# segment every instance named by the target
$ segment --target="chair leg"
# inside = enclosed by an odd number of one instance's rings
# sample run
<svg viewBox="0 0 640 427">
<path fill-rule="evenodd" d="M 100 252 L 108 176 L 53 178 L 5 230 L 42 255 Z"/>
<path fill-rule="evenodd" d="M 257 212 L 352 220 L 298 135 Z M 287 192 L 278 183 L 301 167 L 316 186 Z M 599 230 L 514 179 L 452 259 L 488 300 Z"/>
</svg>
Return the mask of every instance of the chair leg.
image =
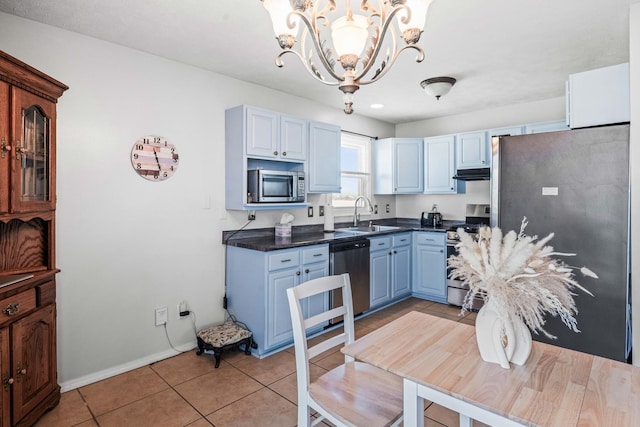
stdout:
<svg viewBox="0 0 640 427">
<path fill-rule="evenodd" d="M 220 364 L 221 355 L 221 351 L 219 350 L 214 350 L 215 364 L 215 368 L 218 368 Z"/>
<path fill-rule="evenodd" d="M 196 352 L 196 353 L 198 356 L 203 354 L 204 350 L 203 345 L 203 341 L 199 338 L 198 337 L 197 343 L 198 349 Z"/>
<path fill-rule="evenodd" d="M 244 353 L 247 355 L 251 355 L 251 351 L 252 337 L 250 337 L 245 340 L 244 341 L 244 347 L 245 345 Z"/>
</svg>

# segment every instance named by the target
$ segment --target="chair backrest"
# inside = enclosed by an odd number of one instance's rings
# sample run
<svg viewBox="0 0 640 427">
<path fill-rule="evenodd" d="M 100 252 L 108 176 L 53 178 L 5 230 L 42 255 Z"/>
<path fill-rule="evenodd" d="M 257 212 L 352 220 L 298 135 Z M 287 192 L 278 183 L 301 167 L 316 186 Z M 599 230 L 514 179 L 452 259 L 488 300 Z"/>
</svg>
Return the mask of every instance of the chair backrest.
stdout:
<svg viewBox="0 0 640 427">
<path fill-rule="evenodd" d="M 294 287 L 287 289 L 287 293 L 291 314 L 295 351 L 298 386 L 299 392 L 302 384 L 306 384 L 305 391 L 309 387 L 309 370 L 308 363 L 311 358 L 337 345 L 350 343 L 354 341 L 354 317 L 349 273 L 344 274 L 328 276 L 311 280 Z M 326 292 L 342 290 L 343 306 L 334 307 L 305 319 L 303 315 L 301 300 Z M 307 340 L 306 331 L 320 324 L 326 324 L 330 320 L 339 316 L 343 316 L 343 332 L 319 343 L 309 348 Z M 346 356 L 345 361 L 353 361 L 353 358 Z"/>
</svg>

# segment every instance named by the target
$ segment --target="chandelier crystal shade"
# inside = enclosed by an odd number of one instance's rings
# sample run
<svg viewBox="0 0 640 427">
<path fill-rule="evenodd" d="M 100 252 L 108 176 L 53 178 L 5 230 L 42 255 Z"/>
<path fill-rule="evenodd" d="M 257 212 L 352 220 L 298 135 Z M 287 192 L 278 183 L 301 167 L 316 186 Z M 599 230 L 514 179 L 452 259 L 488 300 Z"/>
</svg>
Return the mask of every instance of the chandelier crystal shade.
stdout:
<svg viewBox="0 0 640 427">
<path fill-rule="evenodd" d="M 351 7 L 351 0 L 345 0 L 345 6 L 339 12 L 335 0 L 261 0 L 270 15 L 277 41 L 282 49 L 275 62 L 278 67 L 285 66 L 282 57 L 289 52 L 298 57 L 312 76 L 324 84 L 336 86 L 344 93 L 345 114 L 353 113 L 353 95 L 361 86 L 375 82 L 387 73 L 401 52 L 410 48 L 418 52 L 416 62 L 424 60 L 424 52 L 418 43 L 426 21 L 427 9 L 433 0 L 358 0 L 361 14 L 354 14 Z M 388 49 L 378 58 L 384 44 Z M 336 70 L 338 62 L 343 70 Z"/>
</svg>

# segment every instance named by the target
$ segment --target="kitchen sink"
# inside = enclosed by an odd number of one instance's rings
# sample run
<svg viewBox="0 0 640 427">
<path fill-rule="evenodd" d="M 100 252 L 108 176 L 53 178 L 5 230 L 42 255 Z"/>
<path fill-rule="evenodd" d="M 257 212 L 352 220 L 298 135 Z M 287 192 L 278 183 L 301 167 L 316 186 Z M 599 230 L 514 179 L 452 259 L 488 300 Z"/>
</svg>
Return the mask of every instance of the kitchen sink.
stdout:
<svg viewBox="0 0 640 427">
<path fill-rule="evenodd" d="M 370 226 L 355 226 L 344 228 L 336 229 L 336 232 L 347 233 L 353 235 L 370 234 L 380 232 L 391 231 L 400 229 L 401 227 L 394 226 L 376 225 Z"/>
</svg>

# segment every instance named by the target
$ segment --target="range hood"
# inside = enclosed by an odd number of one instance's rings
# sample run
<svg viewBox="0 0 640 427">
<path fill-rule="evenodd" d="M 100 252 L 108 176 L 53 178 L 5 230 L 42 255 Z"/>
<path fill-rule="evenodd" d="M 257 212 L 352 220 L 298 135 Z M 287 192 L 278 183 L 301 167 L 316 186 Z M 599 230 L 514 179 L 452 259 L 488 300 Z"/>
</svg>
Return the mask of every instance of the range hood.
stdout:
<svg viewBox="0 0 640 427">
<path fill-rule="evenodd" d="M 485 168 L 463 169 L 458 169 L 455 176 L 453 176 L 453 179 L 467 181 L 490 180 L 490 168 Z"/>
</svg>

